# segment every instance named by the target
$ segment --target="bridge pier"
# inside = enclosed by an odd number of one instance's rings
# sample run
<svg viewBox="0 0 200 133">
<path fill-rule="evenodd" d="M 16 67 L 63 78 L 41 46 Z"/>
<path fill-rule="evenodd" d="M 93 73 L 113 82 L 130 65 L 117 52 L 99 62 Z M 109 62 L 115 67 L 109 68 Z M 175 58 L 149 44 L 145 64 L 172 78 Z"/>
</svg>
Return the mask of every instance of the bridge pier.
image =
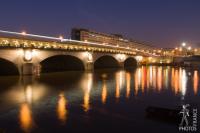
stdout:
<svg viewBox="0 0 200 133">
<path fill-rule="evenodd" d="M 22 63 L 21 69 L 22 69 L 20 74 L 23 75 L 33 75 L 34 73 L 34 64 L 32 63 L 24 63 L 23 65 Z"/>
<path fill-rule="evenodd" d="M 85 71 L 93 71 L 94 69 L 94 63 L 92 62 L 87 62 L 85 65 Z"/>
<path fill-rule="evenodd" d="M 124 62 L 119 62 L 119 67 L 120 69 L 124 69 Z"/>
<path fill-rule="evenodd" d="M 29 63 L 25 63 L 23 64 L 22 64 L 20 72 L 20 75 L 39 75 L 41 71 L 41 67 L 40 64 Z"/>
</svg>

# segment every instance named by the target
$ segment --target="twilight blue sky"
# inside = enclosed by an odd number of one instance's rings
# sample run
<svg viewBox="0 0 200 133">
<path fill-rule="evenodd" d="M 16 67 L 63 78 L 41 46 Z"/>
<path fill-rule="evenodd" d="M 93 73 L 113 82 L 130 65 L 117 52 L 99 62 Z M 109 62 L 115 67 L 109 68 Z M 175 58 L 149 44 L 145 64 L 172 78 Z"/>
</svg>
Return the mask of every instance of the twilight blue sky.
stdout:
<svg viewBox="0 0 200 133">
<path fill-rule="evenodd" d="M 174 47 L 184 41 L 196 46 L 200 45 L 200 0 L 1 0 L 0 5 L 0 30 L 19 31 L 25 30 L 29 33 L 40 34 L 54 36 L 65 35 L 68 39 L 70 36 L 70 31 L 72 27 L 77 27 L 88 28 L 96 31 L 108 33 L 118 33 L 134 39 L 150 42 L 150 43 L 160 47 Z"/>
</svg>

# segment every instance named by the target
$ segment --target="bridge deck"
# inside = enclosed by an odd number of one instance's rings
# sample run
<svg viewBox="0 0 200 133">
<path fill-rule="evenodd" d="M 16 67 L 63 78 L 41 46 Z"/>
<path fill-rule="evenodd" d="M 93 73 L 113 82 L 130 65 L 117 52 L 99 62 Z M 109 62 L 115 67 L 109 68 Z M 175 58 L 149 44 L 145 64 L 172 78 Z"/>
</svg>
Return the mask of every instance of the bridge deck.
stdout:
<svg viewBox="0 0 200 133">
<path fill-rule="evenodd" d="M 38 49 L 57 50 L 74 50 L 83 51 L 102 52 L 117 53 L 134 55 L 138 54 L 143 55 L 147 55 L 154 56 L 153 54 L 148 51 L 141 51 L 136 49 L 132 46 L 127 45 L 127 46 L 112 45 L 106 44 L 97 43 L 81 41 L 66 39 L 59 38 L 53 37 L 44 36 L 29 34 L 25 34 L 21 33 L 4 31 L 0 31 L 0 47 L 3 48 L 27 48 Z"/>
</svg>

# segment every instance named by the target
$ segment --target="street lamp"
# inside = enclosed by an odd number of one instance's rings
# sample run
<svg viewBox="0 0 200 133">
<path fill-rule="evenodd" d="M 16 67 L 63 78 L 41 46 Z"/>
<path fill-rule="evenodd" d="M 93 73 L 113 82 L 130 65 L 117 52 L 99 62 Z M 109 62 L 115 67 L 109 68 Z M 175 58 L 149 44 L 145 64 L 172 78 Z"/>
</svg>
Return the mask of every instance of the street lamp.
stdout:
<svg viewBox="0 0 200 133">
<path fill-rule="evenodd" d="M 185 47 L 186 45 L 185 41 L 184 43 L 183 41 L 182 46 Z"/>
<path fill-rule="evenodd" d="M 32 50 L 25 50 L 24 53 L 24 60 L 27 61 L 31 61 L 32 60 L 32 56 L 33 56 Z"/>
<path fill-rule="evenodd" d="M 93 58 L 92 53 L 91 53 L 87 51 L 86 53 L 85 51 L 85 55 L 86 57 L 88 62 L 92 62 L 93 60 Z"/>
<path fill-rule="evenodd" d="M 64 36 L 59 36 L 59 40 L 60 38 L 62 41 L 63 37 Z"/>
<path fill-rule="evenodd" d="M 191 50 L 191 46 L 190 46 L 186 49 Z"/>
<path fill-rule="evenodd" d="M 59 38 L 62 43 L 63 40 L 64 39 L 62 35 L 60 35 Z"/>
</svg>

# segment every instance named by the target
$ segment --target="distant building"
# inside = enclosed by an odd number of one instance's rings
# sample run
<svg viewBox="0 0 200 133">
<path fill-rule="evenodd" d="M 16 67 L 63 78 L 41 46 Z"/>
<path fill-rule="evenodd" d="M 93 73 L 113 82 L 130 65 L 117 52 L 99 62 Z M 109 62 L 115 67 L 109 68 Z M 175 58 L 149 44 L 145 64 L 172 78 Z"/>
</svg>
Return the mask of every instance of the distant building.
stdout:
<svg viewBox="0 0 200 133">
<path fill-rule="evenodd" d="M 118 46 L 125 46 L 133 48 L 140 50 L 146 50 L 150 52 L 151 51 L 156 48 L 150 45 L 148 45 L 142 42 L 136 41 L 123 37 L 123 35 L 117 34 L 109 34 L 101 33 L 93 31 L 86 29 L 77 28 L 73 28 L 71 32 L 71 39 L 76 40 L 92 42 L 104 44 L 106 45 L 106 44 Z"/>
</svg>

